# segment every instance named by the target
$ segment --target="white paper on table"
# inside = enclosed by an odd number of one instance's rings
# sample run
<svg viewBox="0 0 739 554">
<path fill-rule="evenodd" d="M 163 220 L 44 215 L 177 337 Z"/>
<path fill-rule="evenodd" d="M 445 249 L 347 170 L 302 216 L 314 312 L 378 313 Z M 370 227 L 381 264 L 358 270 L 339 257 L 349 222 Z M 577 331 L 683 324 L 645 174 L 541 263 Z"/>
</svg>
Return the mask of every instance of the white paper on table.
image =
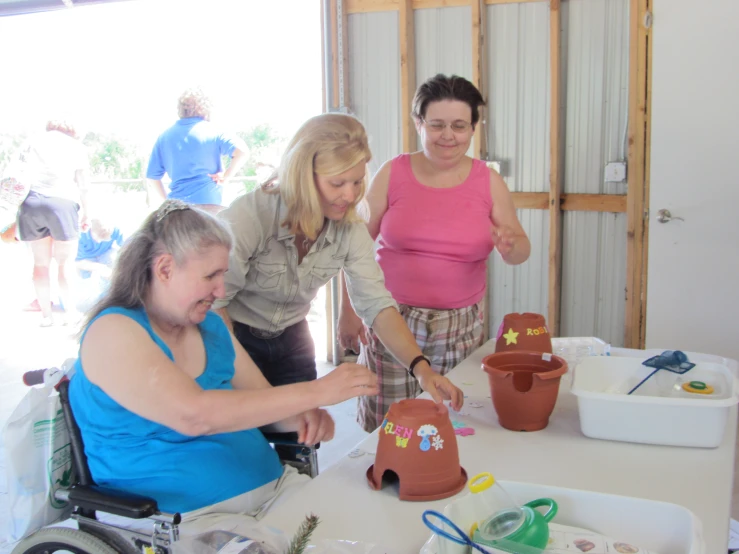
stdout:
<svg viewBox="0 0 739 554">
<path fill-rule="evenodd" d="M 648 551 L 631 544 L 587 530 L 549 522 L 550 537 L 549 543 L 544 552 L 554 554 L 572 554 L 577 553 L 600 554 L 658 554 L 652 551 Z"/>
</svg>

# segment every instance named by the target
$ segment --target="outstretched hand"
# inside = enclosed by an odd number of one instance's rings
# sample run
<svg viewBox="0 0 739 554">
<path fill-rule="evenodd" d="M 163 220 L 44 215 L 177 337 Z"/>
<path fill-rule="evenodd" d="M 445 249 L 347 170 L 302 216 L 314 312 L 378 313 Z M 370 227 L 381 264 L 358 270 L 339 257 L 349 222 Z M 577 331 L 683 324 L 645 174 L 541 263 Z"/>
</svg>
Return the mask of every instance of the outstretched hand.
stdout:
<svg viewBox="0 0 739 554">
<path fill-rule="evenodd" d="M 358 396 L 374 396 L 380 393 L 377 384 L 377 376 L 366 367 L 355 363 L 343 363 L 325 376 L 315 381 L 320 388 L 321 401 L 320 405 L 333 405 Z"/>
<path fill-rule="evenodd" d="M 420 374 L 418 378 L 419 384 L 424 391 L 430 394 L 433 400 L 437 403 L 443 403 L 445 399 L 451 401 L 451 406 L 454 411 L 460 411 L 464 402 L 464 395 L 462 390 L 457 387 L 447 378 L 435 372 L 430 369 Z"/>
</svg>

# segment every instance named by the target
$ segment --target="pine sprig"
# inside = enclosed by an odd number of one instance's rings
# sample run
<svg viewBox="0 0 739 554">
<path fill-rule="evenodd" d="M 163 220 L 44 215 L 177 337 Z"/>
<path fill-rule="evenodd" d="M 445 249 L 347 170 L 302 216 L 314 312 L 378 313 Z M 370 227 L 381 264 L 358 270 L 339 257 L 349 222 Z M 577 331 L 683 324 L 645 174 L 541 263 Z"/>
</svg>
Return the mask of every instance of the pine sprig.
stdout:
<svg viewBox="0 0 739 554">
<path fill-rule="evenodd" d="M 293 538 L 288 549 L 286 554 L 302 554 L 308 545 L 308 541 L 318 525 L 320 521 L 317 515 L 311 514 L 305 517 L 306 518 Z"/>
</svg>

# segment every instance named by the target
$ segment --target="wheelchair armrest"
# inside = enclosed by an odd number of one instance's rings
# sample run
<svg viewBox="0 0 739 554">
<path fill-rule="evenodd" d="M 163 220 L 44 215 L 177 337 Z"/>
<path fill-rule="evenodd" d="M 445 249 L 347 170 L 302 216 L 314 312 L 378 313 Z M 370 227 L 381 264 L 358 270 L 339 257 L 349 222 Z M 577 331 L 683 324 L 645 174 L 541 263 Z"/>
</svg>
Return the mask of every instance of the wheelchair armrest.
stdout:
<svg viewBox="0 0 739 554">
<path fill-rule="evenodd" d="M 70 503 L 77 507 L 88 510 L 100 511 L 133 519 L 145 519 L 159 513 L 156 501 L 150 498 L 94 485 L 73 485 L 68 490 L 68 498 Z"/>
<path fill-rule="evenodd" d="M 278 446 L 284 446 L 298 448 L 313 448 L 317 449 L 320 447 L 320 443 L 313 445 L 305 445 L 298 442 L 298 432 L 269 432 L 261 431 L 265 438 L 270 444 Z"/>
</svg>

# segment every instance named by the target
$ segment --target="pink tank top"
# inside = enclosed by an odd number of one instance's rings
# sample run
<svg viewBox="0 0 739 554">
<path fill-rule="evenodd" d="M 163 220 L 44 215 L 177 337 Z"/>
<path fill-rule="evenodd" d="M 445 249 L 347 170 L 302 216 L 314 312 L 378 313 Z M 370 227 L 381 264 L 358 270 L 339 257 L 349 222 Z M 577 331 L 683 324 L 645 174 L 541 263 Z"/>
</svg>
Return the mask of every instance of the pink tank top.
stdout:
<svg viewBox="0 0 739 554">
<path fill-rule="evenodd" d="M 435 188 L 422 185 L 412 173 L 410 154 L 403 154 L 392 160 L 388 192 L 388 207 L 380 226 L 380 237 L 377 259 L 385 275 L 386 286 L 397 302 L 423 308 L 442 309 L 455 309 L 469 306 L 481 300 L 486 289 L 486 262 L 493 248 L 491 233 L 492 199 L 490 189 L 490 173 L 484 162 L 474 159 L 470 173 L 464 183 L 450 188 Z"/>
</svg>

